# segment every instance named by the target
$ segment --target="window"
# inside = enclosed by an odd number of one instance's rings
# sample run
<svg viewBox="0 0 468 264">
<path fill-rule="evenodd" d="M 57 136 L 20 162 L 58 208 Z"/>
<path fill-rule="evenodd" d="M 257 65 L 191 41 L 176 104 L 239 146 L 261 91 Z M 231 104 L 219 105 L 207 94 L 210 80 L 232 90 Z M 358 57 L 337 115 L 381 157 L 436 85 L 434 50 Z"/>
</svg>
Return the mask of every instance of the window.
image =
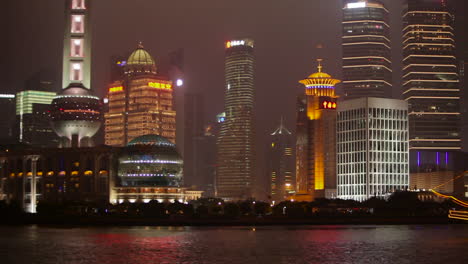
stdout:
<svg viewBox="0 0 468 264">
<path fill-rule="evenodd" d="M 72 39 L 71 42 L 71 54 L 69 54 L 73 57 L 83 57 L 83 39 Z"/>
<path fill-rule="evenodd" d="M 84 33 L 84 15 L 72 15 L 71 28 L 71 33 Z"/>
<path fill-rule="evenodd" d="M 85 4 L 85 0 L 73 0 L 72 3 L 72 9 L 86 9 Z"/>
<path fill-rule="evenodd" d="M 82 69 L 83 67 L 83 63 L 81 62 L 71 62 L 70 76 L 70 80 L 75 81 L 82 81 L 83 79 L 83 73 Z"/>
</svg>

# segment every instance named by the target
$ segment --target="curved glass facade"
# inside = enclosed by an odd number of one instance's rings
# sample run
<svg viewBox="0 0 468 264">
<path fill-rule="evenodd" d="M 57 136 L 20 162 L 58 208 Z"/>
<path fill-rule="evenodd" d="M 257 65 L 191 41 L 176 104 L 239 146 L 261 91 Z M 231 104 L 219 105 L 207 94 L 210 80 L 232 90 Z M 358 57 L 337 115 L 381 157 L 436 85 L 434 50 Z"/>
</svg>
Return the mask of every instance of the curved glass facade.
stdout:
<svg viewBox="0 0 468 264">
<path fill-rule="evenodd" d="M 135 139 L 123 150 L 123 154 L 119 157 L 118 175 L 121 186 L 149 187 L 158 186 L 166 186 L 179 187 L 182 183 L 182 176 L 183 162 L 174 145 L 166 139 L 160 136 L 152 135 L 146 135 Z"/>
<path fill-rule="evenodd" d="M 225 92 L 225 121 L 221 126 L 220 134 L 218 140 L 218 165 L 217 186 L 218 196 L 223 198 L 232 199 L 244 199 L 252 196 L 252 182 L 254 171 L 253 165 L 254 151 L 253 111 L 254 99 L 254 64 L 253 41 L 248 39 L 230 41 L 226 43 L 225 72 L 226 89 Z"/>
</svg>

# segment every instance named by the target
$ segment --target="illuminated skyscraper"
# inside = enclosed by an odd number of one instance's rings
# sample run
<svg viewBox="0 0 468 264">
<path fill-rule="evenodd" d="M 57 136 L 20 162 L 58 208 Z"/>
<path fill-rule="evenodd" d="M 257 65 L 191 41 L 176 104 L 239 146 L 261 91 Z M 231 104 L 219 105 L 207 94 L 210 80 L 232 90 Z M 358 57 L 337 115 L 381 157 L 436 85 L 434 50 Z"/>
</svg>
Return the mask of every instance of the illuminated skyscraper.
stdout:
<svg viewBox="0 0 468 264">
<path fill-rule="evenodd" d="M 271 199 L 277 202 L 281 202 L 291 195 L 293 195 L 295 190 L 294 168 L 293 139 L 292 133 L 283 125 L 283 121 L 281 118 L 281 125 L 271 134 L 268 155 L 268 165 L 270 181 L 270 189 Z"/>
<path fill-rule="evenodd" d="M 133 139 L 140 136 L 152 134 L 163 136 L 175 144 L 176 138 L 176 113 L 173 107 L 173 87 L 172 82 L 165 76 L 158 75 L 155 61 L 140 43 L 137 48 L 129 57 L 124 68 L 124 75 L 121 80 L 115 81 L 109 86 L 108 95 L 108 111 L 105 115 L 105 144 L 113 146 L 124 146 Z"/>
<path fill-rule="evenodd" d="M 66 6 L 65 5 L 66 14 L 66 25 L 64 37 L 63 72 L 63 90 L 53 99 L 50 111 L 50 116 L 52 123 L 52 127 L 60 138 L 60 147 L 70 147 L 91 146 L 94 144 L 92 138 L 100 128 L 101 124 L 101 104 L 99 98 L 95 96 L 90 92 L 91 84 L 91 41 L 90 0 L 65 0 Z"/>
<path fill-rule="evenodd" d="M 409 106 L 411 164 L 411 173 L 451 170 L 453 156 L 451 151 L 459 151 L 461 147 L 460 122 L 461 118 L 460 111 L 460 94 L 458 64 L 455 54 L 454 17 L 447 4 L 447 0 L 408 0 L 405 7 L 403 18 L 403 95 Z"/>
<path fill-rule="evenodd" d="M 335 85 L 341 81 L 334 79 L 329 74 L 322 72 L 321 60 L 319 60 L 318 72 L 299 82 L 305 85 L 305 94 L 298 98 L 298 105 L 296 135 L 297 139 L 296 146 L 296 200 L 313 200 L 317 198 L 334 198 L 336 195 L 336 140 L 335 136 L 336 120 L 337 97 L 335 93 Z"/>
<path fill-rule="evenodd" d="M 254 137 L 253 118 L 254 96 L 254 44 L 253 40 L 247 39 L 231 40 L 226 43 L 225 72 L 225 79 L 226 83 L 225 92 L 225 121 L 221 126 L 220 134 L 218 140 L 218 160 L 217 183 L 217 196 L 226 199 L 244 199 L 252 196 L 252 186 L 254 179 Z"/>
<path fill-rule="evenodd" d="M 34 90 L 25 90 L 27 91 L 22 91 L 16 94 L 16 117 L 18 129 L 18 141 L 27 144 L 44 146 L 57 147 L 58 139 L 55 133 L 50 125 L 49 114 L 48 112 L 53 99 L 55 98 L 56 94 L 55 92 Z"/>
<path fill-rule="evenodd" d="M 408 138 L 408 111 L 407 103 L 403 100 L 380 98 L 360 98 L 341 102 L 338 108 L 336 145 L 337 153 L 337 198 L 364 201 L 372 197 L 383 197 L 392 192 L 399 190 L 406 190 L 409 186 L 409 161 Z"/>
<path fill-rule="evenodd" d="M 389 12 L 381 1 L 375 0 L 345 0 L 343 11 L 343 34 L 342 38 L 343 44 L 343 85 L 345 96 L 348 99 L 371 96 L 376 97 L 386 97 L 391 95 L 392 81 L 389 17 Z"/>
</svg>

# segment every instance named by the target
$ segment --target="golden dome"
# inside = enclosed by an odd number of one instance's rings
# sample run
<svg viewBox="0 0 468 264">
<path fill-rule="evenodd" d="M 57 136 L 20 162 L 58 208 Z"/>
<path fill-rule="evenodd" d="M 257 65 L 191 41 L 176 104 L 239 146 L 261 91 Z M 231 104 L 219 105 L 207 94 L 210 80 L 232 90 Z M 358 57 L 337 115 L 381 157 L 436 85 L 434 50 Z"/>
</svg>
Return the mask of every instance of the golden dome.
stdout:
<svg viewBox="0 0 468 264">
<path fill-rule="evenodd" d="M 337 79 L 333 79 L 332 76 L 322 71 L 323 66 L 321 64 L 322 59 L 318 59 L 318 72 L 312 74 L 307 78 L 299 82 L 301 83 L 308 87 L 311 86 L 333 86 L 341 82 L 341 81 Z"/>
<path fill-rule="evenodd" d="M 144 50 L 143 46 L 140 42 L 137 48 L 129 57 L 127 61 L 127 65 L 155 65 L 155 62 L 151 55 L 145 50 Z"/>
</svg>

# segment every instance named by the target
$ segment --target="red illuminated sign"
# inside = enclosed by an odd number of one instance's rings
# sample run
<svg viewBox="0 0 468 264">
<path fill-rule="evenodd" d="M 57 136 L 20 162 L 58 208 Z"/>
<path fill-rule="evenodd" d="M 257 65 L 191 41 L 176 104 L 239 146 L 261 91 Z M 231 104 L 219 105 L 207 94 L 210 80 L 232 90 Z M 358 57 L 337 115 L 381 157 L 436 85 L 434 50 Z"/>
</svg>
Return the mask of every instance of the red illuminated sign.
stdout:
<svg viewBox="0 0 468 264">
<path fill-rule="evenodd" d="M 324 109 L 336 109 L 337 107 L 337 103 L 335 102 L 327 101 L 323 101 L 321 108 Z"/>
</svg>

